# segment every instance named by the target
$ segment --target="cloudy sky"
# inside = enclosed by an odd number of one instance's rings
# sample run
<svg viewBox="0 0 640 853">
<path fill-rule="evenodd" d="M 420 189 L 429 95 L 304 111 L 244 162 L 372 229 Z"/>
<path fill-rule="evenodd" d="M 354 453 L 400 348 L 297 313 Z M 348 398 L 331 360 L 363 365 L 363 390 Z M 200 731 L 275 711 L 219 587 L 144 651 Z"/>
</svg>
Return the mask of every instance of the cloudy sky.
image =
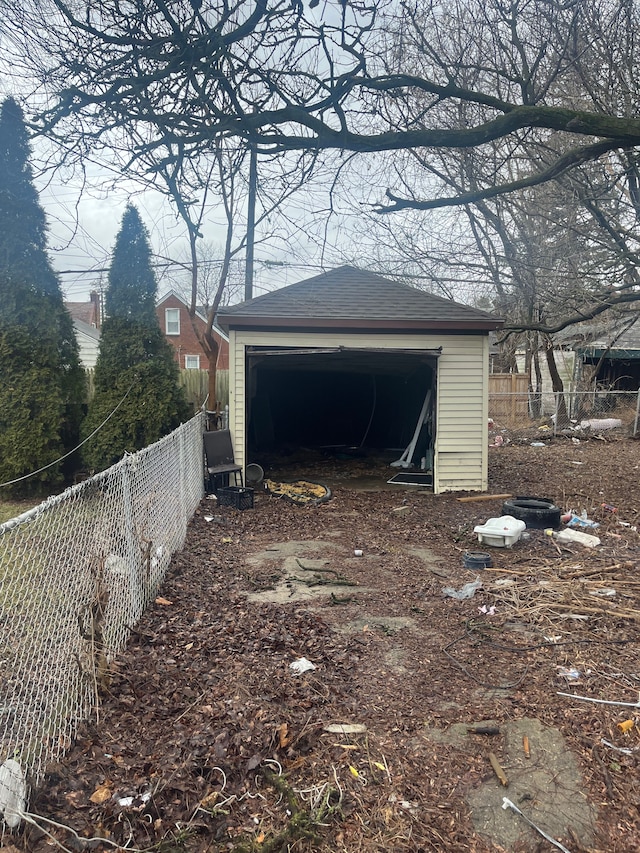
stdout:
<svg viewBox="0 0 640 853">
<path fill-rule="evenodd" d="M 106 273 L 124 209 L 129 201 L 136 205 L 149 232 L 153 251 L 156 255 L 159 295 L 188 281 L 188 274 L 179 266 L 188 259 L 188 246 L 184 226 L 175 215 L 167 199 L 155 190 L 145 190 L 133 183 L 119 178 L 115 183 L 109 170 L 95 163 L 88 163 L 86 180 L 58 173 L 46 177 L 38 175 L 36 181 L 49 226 L 49 250 L 54 267 L 59 271 L 65 299 L 69 301 L 85 301 L 91 290 L 106 286 Z M 311 246 L 308 263 L 296 265 L 280 250 L 259 245 L 256 249 L 255 295 L 315 274 L 320 270 Z M 204 240 L 211 246 L 216 257 L 221 257 L 225 234 L 222 212 L 213 208 L 203 229 Z M 235 277 L 243 275 L 244 254 L 238 257 Z"/>
</svg>

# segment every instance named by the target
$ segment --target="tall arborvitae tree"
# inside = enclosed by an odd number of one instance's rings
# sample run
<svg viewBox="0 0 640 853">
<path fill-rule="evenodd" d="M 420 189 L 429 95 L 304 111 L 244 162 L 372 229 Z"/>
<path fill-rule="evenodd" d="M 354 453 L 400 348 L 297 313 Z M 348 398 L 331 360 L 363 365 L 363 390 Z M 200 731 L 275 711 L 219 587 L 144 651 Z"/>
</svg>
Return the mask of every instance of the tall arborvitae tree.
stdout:
<svg viewBox="0 0 640 853">
<path fill-rule="evenodd" d="M 33 494 L 62 479 L 70 463 L 50 465 L 76 447 L 85 398 L 85 376 L 80 364 L 72 320 L 65 308 L 59 282 L 47 256 L 45 215 L 39 203 L 29 163 L 30 149 L 22 109 L 9 97 L 0 107 L 0 484 L 18 480 L 0 491 L 15 494 Z M 34 476 L 25 476 L 41 468 L 46 468 Z"/>
<path fill-rule="evenodd" d="M 85 461 L 92 469 L 101 470 L 120 460 L 124 453 L 139 450 L 161 438 L 189 417 L 191 411 L 179 386 L 179 372 L 172 349 L 161 331 L 155 311 L 156 281 L 151 265 L 151 254 L 147 232 L 135 207 L 127 205 L 115 244 L 105 299 L 106 318 L 103 324 L 99 354 L 95 370 L 95 392 L 82 430 L 85 437 L 101 427 L 85 446 Z"/>
</svg>

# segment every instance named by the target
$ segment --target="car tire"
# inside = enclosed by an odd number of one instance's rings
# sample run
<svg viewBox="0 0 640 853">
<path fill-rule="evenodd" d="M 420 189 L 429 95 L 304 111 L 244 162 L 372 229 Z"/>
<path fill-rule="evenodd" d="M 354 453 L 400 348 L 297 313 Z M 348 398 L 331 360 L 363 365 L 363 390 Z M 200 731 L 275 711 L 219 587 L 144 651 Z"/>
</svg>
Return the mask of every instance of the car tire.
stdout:
<svg viewBox="0 0 640 853">
<path fill-rule="evenodd" d="M 552 528 L 556 529 L 560 527 L 561 510 L 549 499 L 530 496 L 517 496 L 504 501 L 502 511 L 504 515 L 509 515 L 525 522 L 527 528 L 540 529 Z"/>
</svg>

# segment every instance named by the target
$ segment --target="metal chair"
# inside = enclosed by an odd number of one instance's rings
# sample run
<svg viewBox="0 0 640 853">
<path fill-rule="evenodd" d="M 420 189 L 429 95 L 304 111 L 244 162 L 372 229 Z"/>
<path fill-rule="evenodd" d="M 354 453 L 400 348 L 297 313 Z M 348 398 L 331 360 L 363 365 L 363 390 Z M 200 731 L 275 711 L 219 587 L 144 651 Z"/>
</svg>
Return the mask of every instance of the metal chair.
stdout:
<svg viewBox="0 0 640 853">
<path fill-rule="evenodd" d="M 235 463 L 230 431 L 226 430 L 204 431 L 203 438 L 205 469 L 205 487 L 208 492 L 215 494 L 220 487 L 229 485 L 229 475 L 233 473 L 236 485 L 243 486 L 242 467 Z"/>
</svg>

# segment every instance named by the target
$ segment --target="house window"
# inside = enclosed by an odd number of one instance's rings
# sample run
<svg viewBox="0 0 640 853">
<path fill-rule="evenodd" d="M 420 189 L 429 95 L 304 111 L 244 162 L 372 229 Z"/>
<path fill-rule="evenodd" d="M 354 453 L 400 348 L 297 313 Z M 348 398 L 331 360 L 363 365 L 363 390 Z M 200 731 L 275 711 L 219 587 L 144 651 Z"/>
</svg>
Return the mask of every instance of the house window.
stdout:
<svg viewBox="0 0 640 853">
<path fill-rule="evenodd" d="M 185 355 L 185 369 L 200 369 L 200 355 Z"/>
<path fill-rule="evenodd" d="M 165 327 L 167 335 L 180 335 L 180 310 L 172 308 L 170 309 L 165 309 Z"/>
</svg>

